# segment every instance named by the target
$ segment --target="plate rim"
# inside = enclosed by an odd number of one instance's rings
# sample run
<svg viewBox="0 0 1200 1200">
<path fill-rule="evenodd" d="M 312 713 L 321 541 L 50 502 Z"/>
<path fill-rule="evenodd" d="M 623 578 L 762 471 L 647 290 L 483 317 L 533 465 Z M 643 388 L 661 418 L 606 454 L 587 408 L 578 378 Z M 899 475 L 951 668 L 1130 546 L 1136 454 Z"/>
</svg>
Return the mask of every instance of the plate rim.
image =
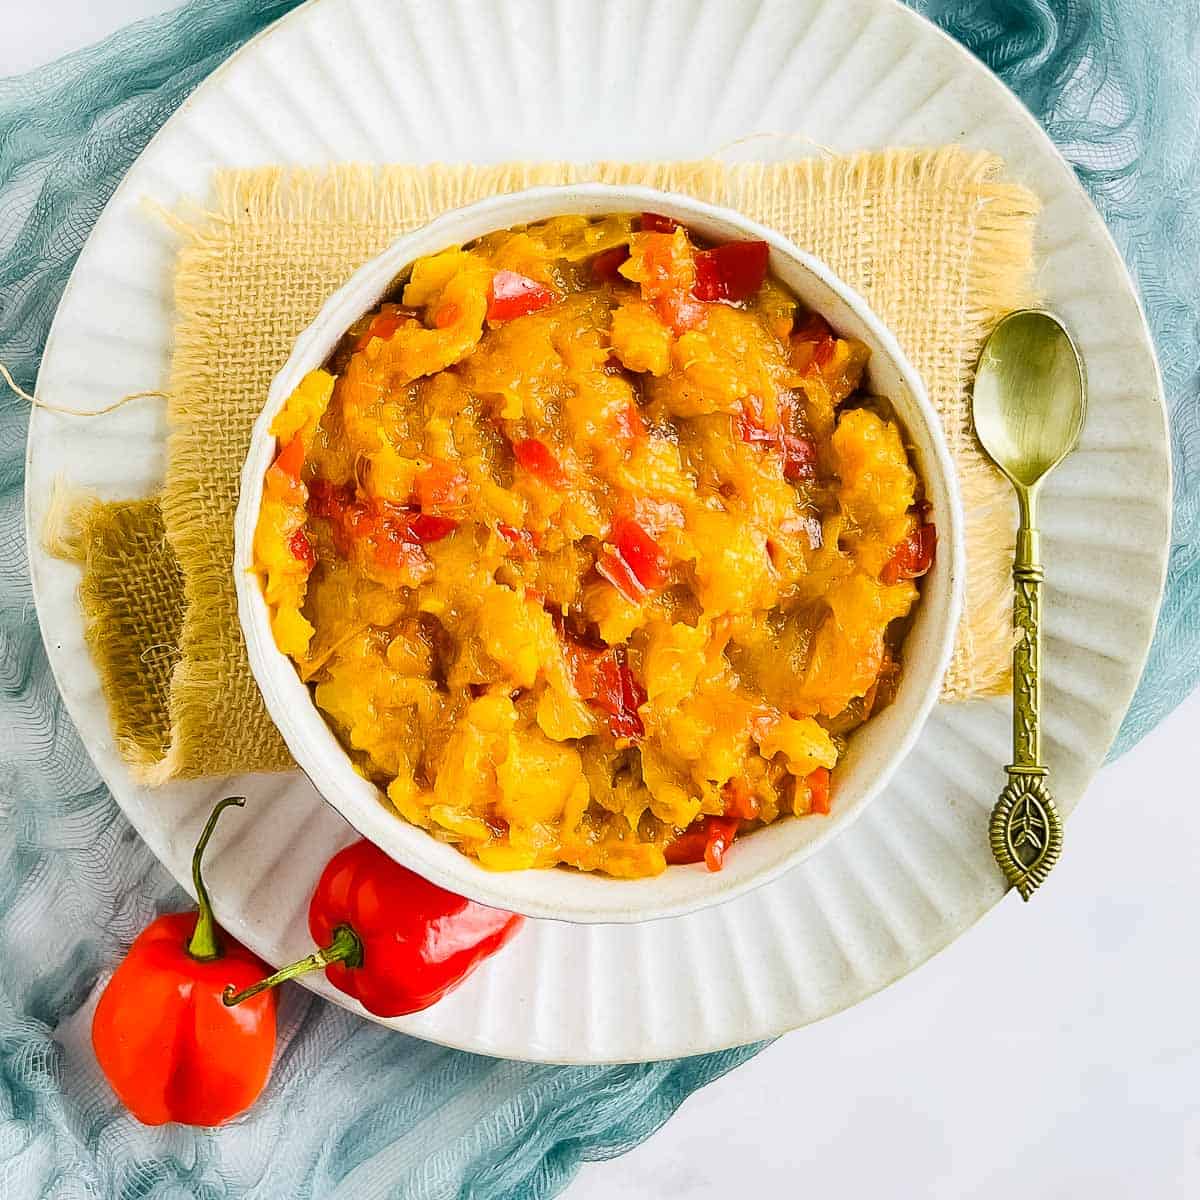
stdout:
<svg viewBox="0 0 1200 1200">
<path fill-rule="evenodd" d="M 1161 493 L 1155 497 L 1166 518 L 1166 534 L 1154 560 L 1155 594 L 1150 630 L 1140 655 L 1127 661 L 1137 676 L 1121 709 L 1107 720 L 1107 736 L 1096 772 L 1102 769 L 1148 660 L 1164 598 L 1171 545 L 1174 469 L 1168 412 L 1159 360 L 1139 290 L 1109 228 L 1068 161 L 1017 95 L 984 63 L 922 13 L 897 0 L 853 0 L 863 10 L 891 9 L 918 23 L 950 47 L 961 69 L 979 73 L 1004 92 L 1009 111 L 1052 157 L 1067 181 L 1076 208 L 1082 200 L 1082 212 L 1138 313 L 1137 335 L 1152 370 L 1154 407 L 1159 423 L 1154 438 L 1142 440 L 1161 452 L 1164 468 Z M 62 338 L 60 315 L 77 283 L 89 244 L 109 215 L 128 198 L 138 168 L 185 114 L 252 50 L 332 0 L 306 0 L 252 37 L 198 84 L 141 150 L 104 206 L 78 256 L 62 294 L 39 362 L 37 394 L 47 365 Z M 747 1039 L 712 1040 L 690 1048 L 675 1047 L 646 1057 L 546 1056 L 533 1047 L 496 1047 L 405 1027 L 403 1020 L 380 1023 L 447 1047 L 526 1061 L 577 1065 L 664 1060 L 685 1054 L 715 1052 L 747 1044 Z M 79 726 L 63 688 L 60 670 L 44 620 L 41 571 L 44 555 L 41 534 L 33 525 L 33 498 L 28 484 L 37 427 L 49 419 L 35 407 L 30 416 L 26 443 L 24 516 L 32 594 L 40 633 L 56 688 L 78 733 Z M 927 943 L 906 965 L 809 1018 L 760 1028 L 751 1040 L 776 1036 L 852 1007 L 914 971 L 965 934 L 999 902 L 982 898 L 973 918 L 959 921 L 943 940 Z M 129 778 L 114 785 L 112 773 L 96 761 L 91 745 L 80 736 L 81 743 L 122 813 L 142 838 L 148 840 L 121 797 Z M 349 1010 L 374 1020 L 357 1003 L 332 988 L 323 978 L 306 977 L 302 984 Z M 227 928 L 237 926 L 237 936 L 253 948 L 256 938 L 238 913 L 234 920 L 222 919 Z M 191 894 L 190 880 L 160 858 L 165 869 Z M 535 0 L 551 11 L 553 0 Z M 1095 771 L 1080 791 L 1081 801 Z"/>
</svg>

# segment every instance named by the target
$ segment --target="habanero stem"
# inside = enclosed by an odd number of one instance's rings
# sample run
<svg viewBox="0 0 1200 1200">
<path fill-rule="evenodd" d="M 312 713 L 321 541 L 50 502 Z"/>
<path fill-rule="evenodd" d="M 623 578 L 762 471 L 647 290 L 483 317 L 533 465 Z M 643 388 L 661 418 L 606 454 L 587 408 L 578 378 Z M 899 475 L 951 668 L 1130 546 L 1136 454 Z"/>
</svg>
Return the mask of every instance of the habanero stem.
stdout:
<svg viewBox="0 0 1200 1200">
<path fill-rule="evenodd" d="M 343 924 L 337 927 L 330 945 L 300 960 L 282 968 L 270 976 L 238 993 L 231 985 L 225 989 L 222 998 L 225 1006 L 234 1006 L 284 982 L 316 970 L 322 970 L 335 963 L 344 963 L 350 968 L 360 967 L 363 962 L 363 946 L 361 940 L 351 927 Z"/>
<path fill-rule="evenodd" d="M 197 898 L 198 914 L 195 928 L 186 948 L 189 955 L 198 961 L 211 961 L 221 957 L 222 951 L 209 895 L 202 876 L 201 861 L 221 813 L 230 806 L 245 807 L 245 796 L 223 798 L 212 811 L 197 843 L 192 857 L 192 876 Z"/>
</svg>

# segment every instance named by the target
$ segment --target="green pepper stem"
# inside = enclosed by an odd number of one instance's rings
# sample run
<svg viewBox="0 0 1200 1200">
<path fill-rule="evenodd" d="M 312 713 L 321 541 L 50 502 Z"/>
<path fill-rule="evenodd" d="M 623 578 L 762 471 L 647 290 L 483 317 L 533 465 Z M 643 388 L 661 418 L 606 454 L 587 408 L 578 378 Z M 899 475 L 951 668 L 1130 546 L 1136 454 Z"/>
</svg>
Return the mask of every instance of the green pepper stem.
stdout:
<svg viewBox="0 0 1200 1200">
<path fill-rule="evenodd" d="M 236 992 L 231 984 L 225 990 L 222 998 L 225 1005 L 232 1006 L 299 976 L 341 962 L 352 968 L 361 966 L 363 961 L 363 946 L 360 938 L 349 925 L 340 925 L 335 929 L 333 940 L 329 946 L 285 967 L 241 992 Z"/>
<path fill-rule="evenodd" d="M 220 957 L 222 952 L 209 896 L 202 877 L 201 860 L 221 813 L 230 806 L 244 807 L 245 797 L 236 796 L 222 799 L 213 810 L 196 845 L 192 860 L 192 876 L 198 904 L 198 916 L 194 931 L 186 947 L 188 955 L 199 961 L 210 961 Z"/>
</svg>

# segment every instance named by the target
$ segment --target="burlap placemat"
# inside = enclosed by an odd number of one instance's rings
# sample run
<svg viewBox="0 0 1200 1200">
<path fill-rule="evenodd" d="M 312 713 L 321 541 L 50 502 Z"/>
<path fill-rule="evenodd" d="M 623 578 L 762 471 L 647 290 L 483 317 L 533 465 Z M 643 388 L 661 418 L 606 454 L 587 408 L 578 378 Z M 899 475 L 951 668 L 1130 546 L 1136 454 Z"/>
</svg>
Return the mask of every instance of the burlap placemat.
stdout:
<svg viewBox="0 0 1200 1200">
<path fill-rule="evenodd" d="M 657 163 L 645 164 L 335 167 L 315 171 L 253 170 L 219 174 L 213 209 L 171 217 L 182 238 L 176 285 L 177 319 L 170 389 L 168 467 L 160 504 L 89 505 L 62 547 L 84 564 L 82 603 L 121 749 L 144 781 L 288 768 L 292 763 L 256 692 L 239 630 L 231 566 L 233 513 L 249 431 L 294 340 L 351 272 L 399 236 L 453 206 L 528 186 L 590 179 L 651 185 L 726 204 L 778 230 L 821 258 L 865 295 L 921 372 L 942 418 L 959 473 L 967 515 L 967 607 L 943 693 L 948 700 L 990 693 L 1006 686 L 1009 659 L 1009 568 L 1013 540 L 1007 490 L 979 454 L 970 429 L 966 387 L 984 335 L 999 314 L 1029 302 L 1035 197 L 1002 178 L 1002 164 L 993 156 L 950 147 L 815 158 L 780 164 Z"/>
</svg>

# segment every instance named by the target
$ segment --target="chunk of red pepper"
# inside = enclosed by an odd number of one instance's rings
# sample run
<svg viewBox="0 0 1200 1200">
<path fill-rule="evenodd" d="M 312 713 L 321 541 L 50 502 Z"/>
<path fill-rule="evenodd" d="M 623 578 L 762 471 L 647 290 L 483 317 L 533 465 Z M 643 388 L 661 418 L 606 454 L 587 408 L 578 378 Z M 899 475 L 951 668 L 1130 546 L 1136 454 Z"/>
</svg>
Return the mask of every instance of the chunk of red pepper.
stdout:
<svg viewBox="0 0 1200 1200">
<path fill-rule="evenodd" d="M 315 478 L 309 486 L 309 497 L 308 508 L 310 515 L 334 521 L 343 508 L 354 500 L 354 488 L 352 484 L 337 485 L 325 478 Z"/>
<path fill-rule="evenodd" d="M 358 340 L 355 349 L 361 352 L 374 338 L 389 340 L 401 326 L 415 320 L 415 314 L 410 310 L 394 307 L 376 314 L 367 330 Z"/>
<path fill-rule="evenodd" d="M 441 459 L 434 459 L 429 466 L 419 473 L 414 480 L 414 498 L 423 512 L 444 515 L 446 510 L 453 510 L 460 506 L 468 494 L 468 477 L 453 464 Z"/>
<path fill-rule="evenodd" d="M 704 821 L 697 821 L 664 848 L 664 857 L 669 865 L 685 865 L 703 861 L 707 842 L 707 831 Z"/>
<path fill-rule="evenodd" d="M 812 366 L 821 367 L 831 359 L 836 349 L 836 340 L 828 323 L 816 313 L 809 313 L 794 330 L 791 339 L 791 363 L 800 372 L 806 371 Z"/>
<path fill-rule="evenodd" d="M 447 535 L 458 523 L 416 513 L 403 506 L 375 499 L 357 499 L 354 484 L 336 485 L 325 479 L 315 479 L 310 486 L 309 515 L 330 521 L 335 547 L 343 557 L 350 557 L 359 545 L 363 546 L 369 558 L 387 569 L 420 569 L 428 561 L 420 543 L 435 541 Z"/>
<path fill-rule="evenodd" d="M 651 304 L 660 320 L 680 334 L 702 322 L 707 314 L 706 306 L 693 295 L 694 273 L 690 244 L 685 258 L 682 253 L 680 235 L 667 229 L 656 229 L 648 232 L 639 250 L 639 267 L 640 287 L 643 298 Z"/>
<path fill-rule="evenodd" d="M 936 529 L 934 524 L 928 523 L 919 526 L 911 532 L 907 538 L 897 546 L 892 556 L 880 571 L 880 581 L 886 585 L 891 586 L 902 580 L 911 580 L 924 575 L 931 569 L 936 555 Z"/>
<path fill-rule="evenodd" d="M 783 457 L 783 473 L 786 480 L 793 482 L 798 479 L 815 477 L 817 469 L 816 447 L 813 442 L 800 436 L 780 431 L 780 447 Z"/>
<path fill-rule="evenodd" d="M 708 817 L 707 836 L 704 858 L 707 867 L 710 872 L 720 871 L 723 867 L 725 854 L 736 838 L 739 826 L 738 819 L 730 817 Z"/>
<path fill-rule="evenodd" d="M 644 735 L 644 726 L 637 709 L 646 702 L 646 693 L 634 674 L 624 645 L 600 650 L 585 646 L 569 636 L 564 641 L 563 649 L 574 687 L 581 699 L 596 706 L 608 716 L 609 728 L 614 737 L 634 738 Z"/>
<path fill-rule="evenodd" d="M 810 793 L 810 812 L 823 815 L 829 814 L 831 810 L 831 790 L 830 785 L 831 775 L 828 768 L 818 767 L 804 778 Z"/>
<path fill-rule="evenodd" d="M 679 224 L 673 219 L 664 215 L 648 212 L 642 212 L 640 220 L 640 231 L 646 232 L 673 233 Z"/>
<path fill-rule="evenodd" d="M 709 302 L 746 300 L 756 294 L 765 281 L 769 258 L 769 247 L 765 241 L 736 241 L 695 253 L 696 277 L 693 293 L 697 299 Z"/>
<path fill-rule="evenodd" d="M 409 526 L 411 532 L 417 541 L 424 545 L 439 541 L 446 537 L 458 527 L 458 522 L 452 519 L 421 513 L 412 517 Z"/>
<path fill-rule="evenodd" d="M 361 522 L 362 537 L 369 547 L 377 564 L 389 570 L 418 570 L 429 561 L 412 529 L 413 514 L 397 505 L 375 502 L 368 504 L 366 513 Z"/>
<path fill-rule="evenodd" d="M 767 427 L 747 406 L 743 405 L 742 413 L 734 418 L 737 432 L 741 440 L 748 443 L 771 447 L 776 445 L 778 441 L 778 435 L 776 431 Z"/>
<path fill-rule="evenodd" d="M 498 523 L 496 527 L 498 533 L 509 545 L 515 557 L 524 561 L 532 561 L 538 542 L 537 536 L 533 532 L 526 529 L 517 529 L 504 523 Z"/>
<path fill-rule="evenodd" d="M 596 561 L 596 572 L 614 587 L 628 602 L 636 604 L 646 595 L 647 589 L 643 586 L 631 567 L 620 555 L 613 551 L 605 551 Z"/>
<path fill-rule="evenodd" d="M 645 731 L 642 719 L 637 710 L 647 699 L 646 693 L 633 674 L 625 647 L 617 646 L 601 655 L 596 664 L 595 677 L 595 694 L 589 699 L 609 715 L 609 728 L 614 737 L 641 737 Z"/>
<path fill-rule="evenodd" d="M 557 489 L 562 489 L 566 483 L 566 477 L 561 465 L 546 445 L 538 439 L 528 438 L 513 443 L 514 458 L 519 466 Z"/>
<path fill-rule="evenodd" d="M 736 778 L 729 781 L 723 790 L 724 807 L 725 815 L 743 820 L 752 820 L 757 818 L 760 810 L 759 801 L 744 778 Z"/>
<path fill-rule="evenodd" d="M 494 324 L 514 319 L 545 308 L 555 303 L 559 298 L 555 291 L 533 279 L 510 270 L 500 270 L 494 274 L 490 287 L 487 320 Z"/>
<path fill-rule="evenodd" d="M 669 561 L 655 540 L 633 519 L 621 519 L 614 523 L 612 532 L 613 540 L 617 554 L 621 557 L 635 576 L 643 591 L 648 591 L 661 587 L 668 579 Z"/>
<path fill-rule="evenodd" d="M 630 252 L 628 245 L 620 245 L 597 254 L 591 263 L 591 271 L 594 278 L 602 282 L 616 282 L 620 280 L 619 267 L 629 258 Z"/>
<path fill-rule="evenodd" d="M 782 457 L 784 478 L 791 482 L 798 479 L 815 477 L 817 464 L 815 444 L 810 440 L 788 432 L 780 426 L 775 429 L 767 428 L 749 407 L 743 406 L 743 412 L 733 419 L 740 440 L 767 448 L 778 448 Z"/>
<path fill-rule="evenodd" d="M 304 565 L 308 571 L 312 571 L 316 563 L 315 551 L 304 528 L 299 528 L 294 531 L 289 540 L 289 548 L 294 557 Z"/>
<path fill-rule="evenodd" d="M 714 872 L 722 869 L 726 852 L 737 836 L 739 821 L 732 817 L 706 816 L 695 822 L 677 838 L 665 847 L 664 854 L 669 865 L 681 865 L 704 861 L 709 870 Z"/>
<path fill-rule="evenodd" d="M 294 481 L 299 481 L 305 458 L 305 449 L 301 436 L 297 434 L 281 449 L 273 463 L 271 469 L 277 471 L 288 479 Z"/>
</svg>

